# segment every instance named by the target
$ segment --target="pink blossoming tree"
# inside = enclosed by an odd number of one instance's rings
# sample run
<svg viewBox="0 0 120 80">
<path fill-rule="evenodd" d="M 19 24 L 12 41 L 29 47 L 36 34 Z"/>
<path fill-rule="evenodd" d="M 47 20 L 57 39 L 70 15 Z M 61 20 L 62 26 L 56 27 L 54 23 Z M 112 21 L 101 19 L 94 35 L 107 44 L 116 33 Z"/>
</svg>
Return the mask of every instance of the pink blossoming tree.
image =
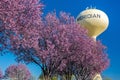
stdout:
<svg viewBox="0 0 120 80">
<path fill-rule="evenodd" d="M 5 76 L 14 80 L 29 80 L 31 76 L 31 74 L 26 66 L 22 64 L 17 64 L 19 65 L 12 65 L 7 68 L 5 72 Z"/>
<path fill-rule="evenodd" d="M 38 36 L 34 36 L 34 38 L 38 38 L 38 40 L 32 40 L 32 37 L 29 41 L 31 41 L 36 45 L 32 46 L 31 45 L 26 43 L 28 41 L 23 36 L 22 39 L 26 40 L 26 42 L 19 43 L 20 46 L 16 46 L 18 47 L 16 52 L 14 53 L 18 56 L 17 59 L 19 61 L 32 62 L 39 65 L 43 72 L 44 78 L 46 80 L 48 80 L 55 75 L 59 74 L 60 75 L 63 77 L 64 76 L 66 80 L 70 80 L 71 76 L 73 75 L 75 76 L 77 80 L 87 80 L 85 79 L 91 80 L 96 73 L 100 73 L 101 72 L 108 66 L 108 62 L 109 62 L 106 55 L 104 51 L 105 49 L 105 47 L 99 42 L 98 41 L 96 42 L 91 38 L 87 36 L 87 31 L 74 22 L 75 21 L 73 17 L 71 17 L 65 13 L 61 13 L 59 18 L 56 17 L 56 14 L 52 13 L 53 14 L 49 13 L 44 19 L 42 29 Z M 36 33 L 32 31 L 31 34 L 36 34 Z M 19 40 L 17 41 L 19 42 L 21 41 Z M 15 43 L 18 44 L 17 42 Z"/>
</svg>

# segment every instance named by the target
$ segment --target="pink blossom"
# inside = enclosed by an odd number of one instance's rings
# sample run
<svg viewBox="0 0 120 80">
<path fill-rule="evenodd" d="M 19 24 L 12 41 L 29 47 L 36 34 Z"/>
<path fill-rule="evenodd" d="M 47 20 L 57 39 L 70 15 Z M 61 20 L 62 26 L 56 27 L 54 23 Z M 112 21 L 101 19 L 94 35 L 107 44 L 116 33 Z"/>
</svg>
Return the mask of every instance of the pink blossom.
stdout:
<svg viewBox="0 0 120 80">
<path fill-rule="evenodd" d="M 5 76 L 13 79 L 22 80 L 29 80 L 31 76 L 30 72 L 29 71 L 26 66 L 22 64 L 17 64 L 19 65 L 12 65 L 7 68 L 5 72 Z"/>
</svg>

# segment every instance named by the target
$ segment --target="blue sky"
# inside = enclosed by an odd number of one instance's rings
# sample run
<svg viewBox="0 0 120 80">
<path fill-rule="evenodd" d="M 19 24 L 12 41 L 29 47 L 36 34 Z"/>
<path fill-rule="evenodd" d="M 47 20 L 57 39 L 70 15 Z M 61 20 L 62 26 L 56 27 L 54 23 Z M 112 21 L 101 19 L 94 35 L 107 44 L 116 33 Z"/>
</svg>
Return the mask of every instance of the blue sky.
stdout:
<svg viewBox="0 0 120 80">
<path fill-rule="evenodd" d="M 120 38 L 119 33 L 120 35 L 119 26 L 120 21 L 119 23 L 120 15 L 119 17 L 120 12 L 119 5 L 120 5 L 119 3 L 120 1 L 116 0 L 117 1 L 113 0 L 108 0 L 110 1 L 106 0 L 41 0 L 41 1 L 45 6 L 43 12 L 44 10 L 44 14 L 46 14 L 47 13 L 55 10 L 57 13 L 58 15 L 60 11 L 64 11 L 69 13 L 76 18 L 78 14 L 82 11 L 86 9 L 86 7 L 90 7 L 91 6 L 96 7 L 96 8 L 104 11 L 108 16 L 110 21 L 108 29 L 97 38 L 98 39 L 100 39 L 104 45 L 105 45 L 109 48 L 107 50 L 110 60 L 110 65 L 103 73 L 104 75 L 109 77 L 113 79 L 111 80 L 120 80 L 120 61 L 119 63 L 120 59 Z M 9 66 L 11 64 L 15 63 L 14 59 L 16 58 L 12 55 L 10 54 L 6 54 L 8 55 L 0 56 L 0 68 L 4 71 L 8 65 Z M 39 75 L 40 71 L 39 67 L 38 67 L 35 65 L 32 64 L 28 65 L 28 66 L 33 75 L 37 77 Z"/>
</svg>

